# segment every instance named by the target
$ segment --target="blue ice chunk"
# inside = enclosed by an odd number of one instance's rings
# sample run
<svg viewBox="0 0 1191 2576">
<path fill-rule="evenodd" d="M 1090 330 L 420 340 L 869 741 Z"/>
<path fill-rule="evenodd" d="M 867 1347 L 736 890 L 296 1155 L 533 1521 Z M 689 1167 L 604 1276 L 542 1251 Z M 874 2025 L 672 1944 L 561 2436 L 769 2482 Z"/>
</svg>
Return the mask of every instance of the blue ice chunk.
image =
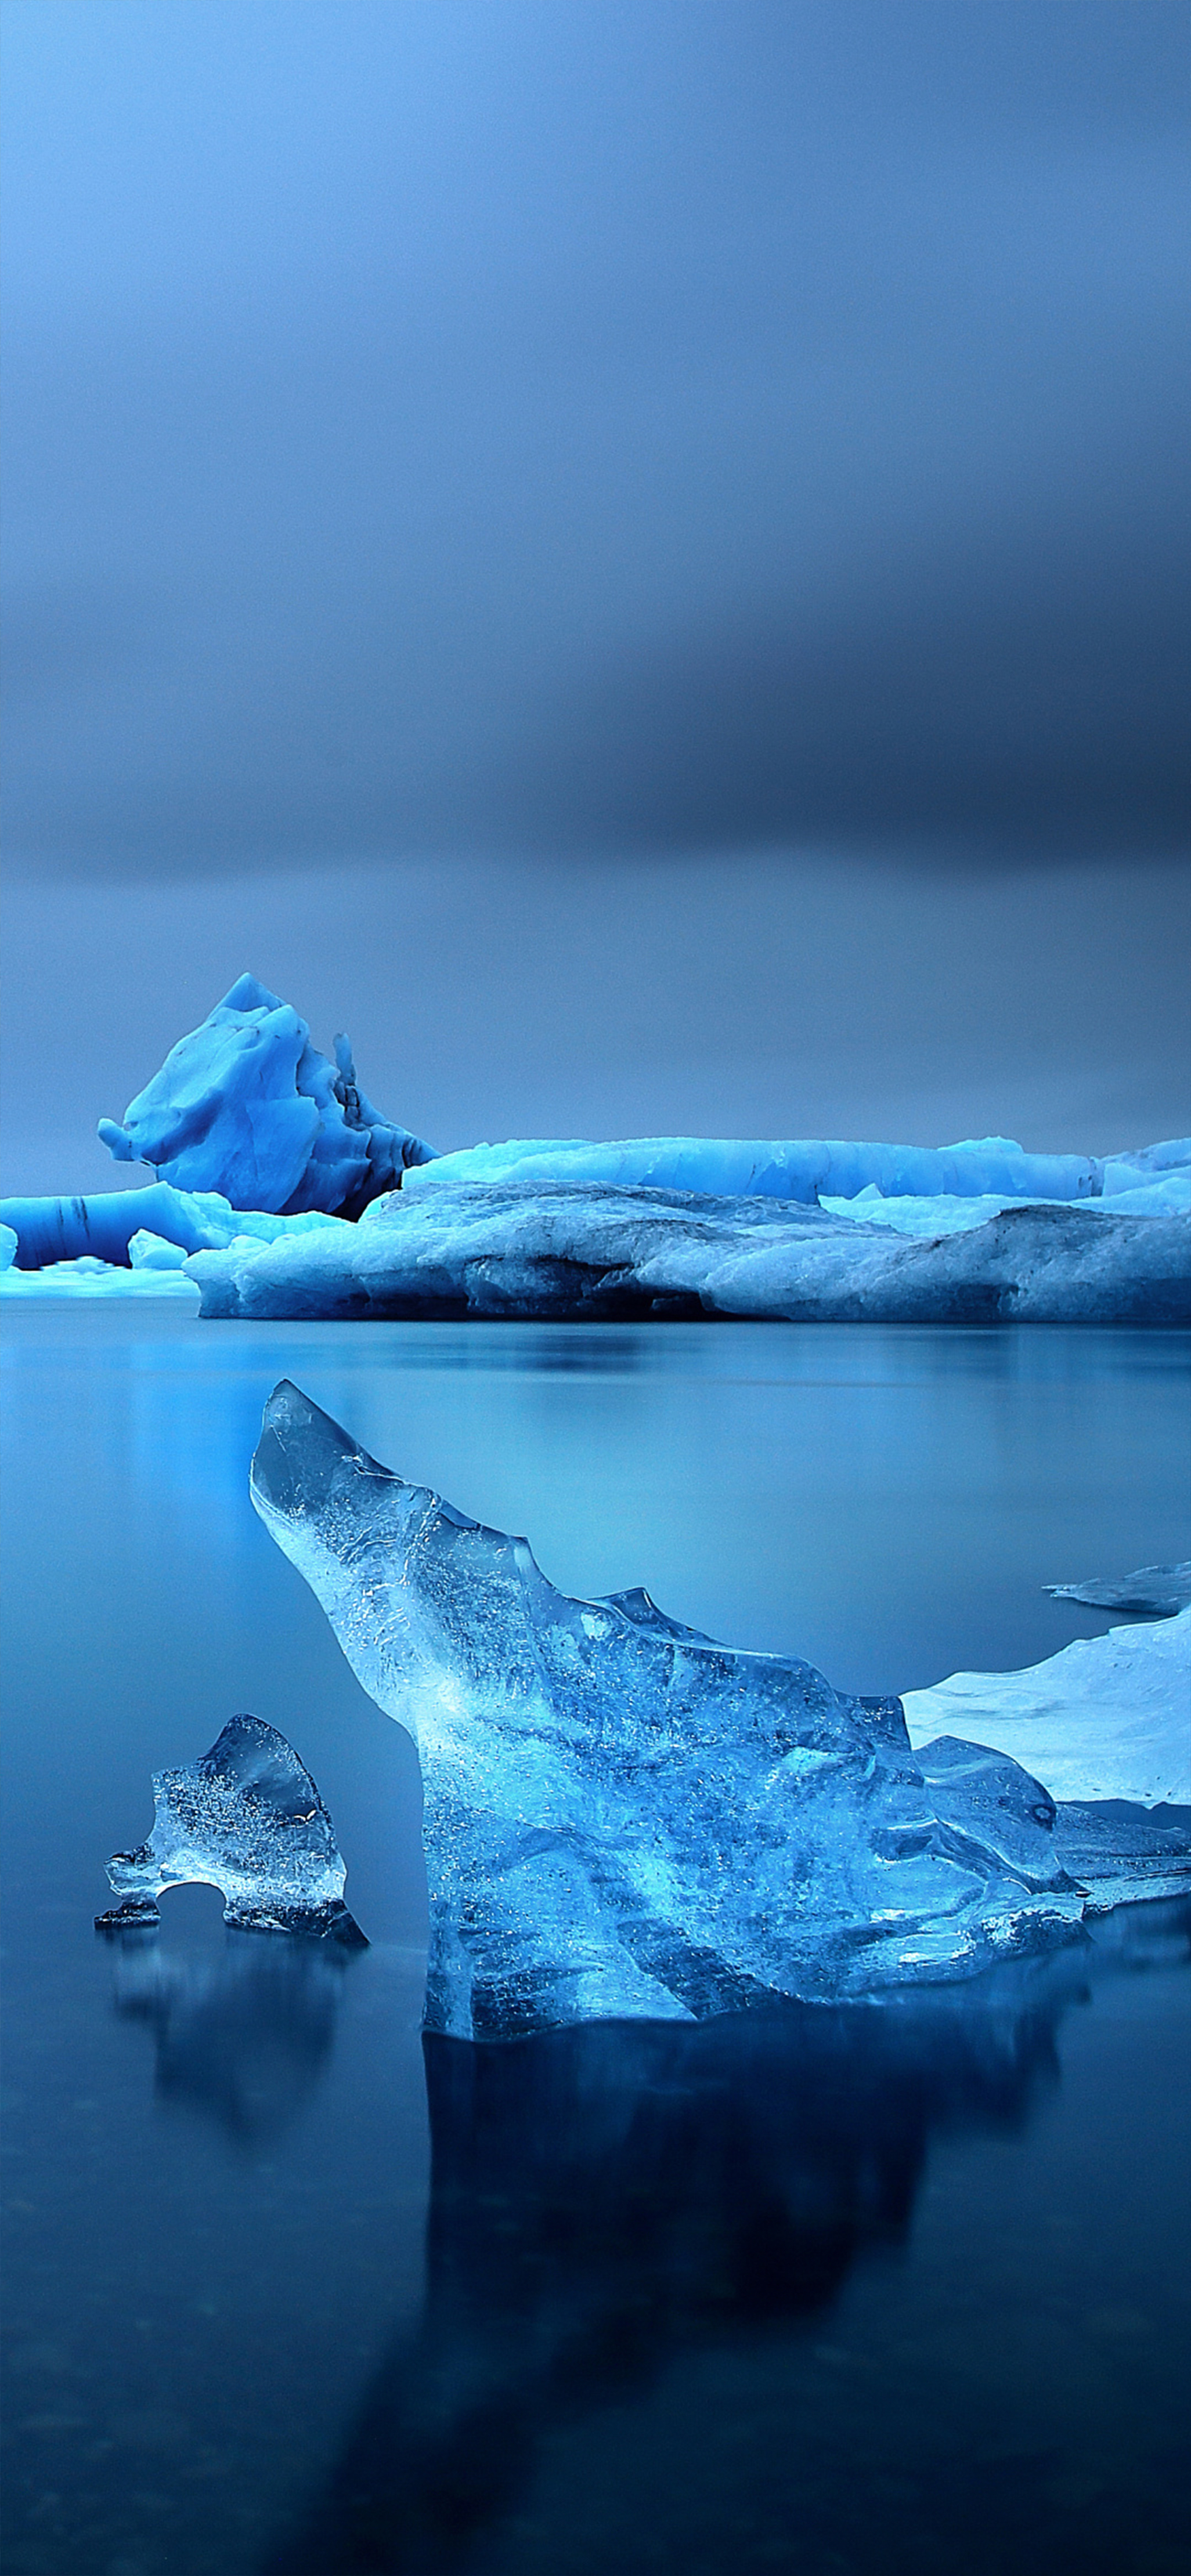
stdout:
<svg viewBox="0 0 1191 2576">
<path fill-rule="evenodd" d="M 184 1248 L 150 1231 L 142 1229 L 130 1238 L 128 1249 L 129 1265 L 132 1271 L 181 1272 L 188 1257 Z"/>
<path fill-rule="evenodd" d="M 14 1264 L 18 1248 L 19 1239 L 15 1228 L 10 1225 L 0 1223 L 0 1273 L 8 1269 Z"/>
<path fill-rule="evenodd" d="M 96 1259 L 110 1265 L 143 1266 L 132 1259 L 132 1243 L 142 1236 L 181 1248 L 182 1255 L 202 1249 L 223 1248 L 248 1238 L 260 1246 L 283 1237 L 346 1226 L 343 1221 L 315 1210 L 292 1215 L 234 1209 L 218 1192 L 185 1192 L 161 1181 L 145 1188 L 77 1197 L 8 1199 L 0 1202 L 0 1214 L 17 1238 L 16 1265 L 23 1270 L 36 1270 L 65 1261 Z"/>
<path fill-rule="evenodd" d="M 1103 1188 L 1105 1195 L 1131 1194 L 1142 1185 L 1159 1183 L 1170 1177 L 1191 1175 L 1191 1138 L 1165 1140 L 1147 1147 L 1134 1149 L 1105 1158 L 1103 1164 Z"/>
<path fill-rule="evenodd" d="M 377 1195 L 399 1184 L 405 1167 L 430 1160 L 434 1149 L 382 1117 L 358 1086 L 348 1040 L 336 1038 L 334 1064 L 312 1046 L 308 1026 L 291 1007 L 248 974 L 241 976 L 202 1024 L 174 1045 L 159 1073 L 129 1105 L 122 1124 L 103 1118 L 97 1132 L 117 1160 L 141 1160 L 185 1192 L 219 1191 L 237 1208 L 288 1213 L 317 1210 L 354 1216 Z"/>
<path fill-rule="evenodd" d="M 825 1194 L 851 1199 L 873 1184 L 885 1196 L 997 1196 L 1066 1201 L 1099 1196 L 1103 1166 L 1091 1156 L 1029 1154 L 1014 1142 L 997 1136 L 940 1149 L 829 1140 L 762 1141 L 656 1137 L 615 1142 L 511 1140 L 502 1144 L 483 1144 L 435 1158 L 416 1175 L 416 1188 L 471 1182 L 552 1180 L 699 1192 L 717 1196 L 756 1195 L 812 1203 Z"/>
<path fill-rule="evenodd" d="M 1012 1762 L 951 1767 L 937 1799 L 910 1747 L 900 1700 L 858 1700 L 797 1659 L 732 1650 L 665 1616 L 639 1589 L 592 1601 L 565 1597 L 544 1578 L 525 1540 L 486 1527 L 383 1468 L 290 1383 L 271 1397 L 252 1470 L 252 1498 L 266 1526 L 312 1587 L 365 1691 L 412 1734 L 420 1752 L 432 1928 L 427 2025 L 459 2037 L 496 2036 L 603 2017 L 694 2019 L 779 1994 L 814 1999 L 852 1997 L 974 1972 L 991 1961 L 1078 1937 L 1083 1901 L 1054 1855 L 1053 1801 Z"/>
<path fill-rule="evenodd" d="M 100 1928 L 128 1928 L 158 1920 L 157 1896 L 169 1885 L 211 1883 L 225 1895 L 225 1920 L 243 1928 L 305 1932 L 360 1944 L 364 1939 L 342 1900 L 346 1873 L 329 1814 L 310 1775 L 281 1732 L 250 1714 L 233 1716 L 211 1749 L 194 1764 L 152 1775 L 156 1820 L 147 1841 L 132 1852 L 114 1854 L 106 1870 L 119 1905 L 96 1920 Z"/>
</svg>

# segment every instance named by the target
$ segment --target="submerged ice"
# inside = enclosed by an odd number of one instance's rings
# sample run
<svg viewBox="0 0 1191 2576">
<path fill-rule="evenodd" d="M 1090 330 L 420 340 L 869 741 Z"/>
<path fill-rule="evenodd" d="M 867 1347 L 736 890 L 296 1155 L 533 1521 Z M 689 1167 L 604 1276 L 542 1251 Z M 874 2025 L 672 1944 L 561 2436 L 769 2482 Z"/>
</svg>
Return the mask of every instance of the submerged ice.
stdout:
<svg viewBox="0 0 1191 2576">
<path fill-rule="evenodd" d="M 193 1764 L 152 1775 L 156 1820 L 147 1841 L 131 1852 L 114 1854 L 106 1869 L 118 1905 L 96 1920 L 101 1928 L 124 1928 L 158 1921 L 157 1897 L 168 1886 L 198 1882 L 214 1885 L 225 1897 L 225 1921 L 241 1928 L 308 1933 L 356 1944 L 364 1939 L 343 1901 L 346 1870 L 329 1814 L 310 1775 L 281 1732 L 250 1714 L 233 1716 L 209 1751 Z"/>
<path fill-rule="evenodd" d="M 146 1162 L 182 1191 L 220 1191 L 236 1208 L 289 1213 L 316 1210 L 353 1217 L 372 1199 L 398 1184 L 406 1167 L 429 1160 L 434 1149 L 382 1116 L 359 1088 L 348 1039 L 336 1037 L 332 1063 L 312 1045 L 308 1026 L 291 1007 L 248 974 L 241 976 L 200 1026 L 175 1044 L 160 1071 L 127 1108 L 123 1122 L 101 1119 L 97 1132 L 117 1160 Z"/>
<path fill-rule="evenodd" d="M 290 1383 L 271 1397 L 252 1471 L 252 1497 L 266 1525 L 312 1587 L 364 1689 L 414 1736 L 421 1759 L 431 1920 L 427 2026 L 460 2037 L 494 2036 L 600 2018 L 697 2018 L 776 1995 L 840 1999 L 958 1975 L 1078 1934 L 1086 1892 L 1064 1865 L 1049 1791 L 1019 1764 L 936 1747 L 933 1769 L 912 1752 L 900 1701 L 853 1698 L 798 1659 L 735 1651 L 665 1616 L 641 1590 L 588 1601 L 562 1595 L 542 1575 L 525 1540 L 486 1528 L 381 1466 Z"/>
</svg>

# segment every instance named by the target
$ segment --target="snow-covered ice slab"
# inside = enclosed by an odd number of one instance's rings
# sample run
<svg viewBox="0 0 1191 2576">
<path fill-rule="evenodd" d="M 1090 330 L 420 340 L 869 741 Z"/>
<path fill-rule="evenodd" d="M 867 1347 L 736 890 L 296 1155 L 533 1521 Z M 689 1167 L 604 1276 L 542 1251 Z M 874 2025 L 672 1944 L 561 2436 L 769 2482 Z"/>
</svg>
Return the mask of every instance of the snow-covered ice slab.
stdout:
<svg viewBox="0 0 1191 2576">
<path fill-rule="evenodd" d="M 1070 1600 L 1089 1607 L 1131 1612 L 1152 1618 L 1173 1616 L 1191 1605 L 1191 1561 L 1170 1565 L 1146 1566 L 1123 1578 L 1092 1580 L 1076 1585 L 1055 1585 L 1044 1587 L 1053 1598 Z"/>
<path fill-rule="evenodd" d="M 160 1071 L 127 1108 L 123 1122 L 101 1119 L 98 1134 L 117 1160 L 146 1162 L 181 1190 L 222 1192 L 236 1208 L 291 1213 L 317 1209 L 352 1217 L 373 1198 L 396 1185 L 406 1167 L 426 1161 L 434 1149 L 378 1112 L 359 1088 L 348 1039 L 336 1037 L 333 1063 L 312 1046 L 308 1026 L 295 1010 L 249 975 L 243 975 L 200 1026 L 175 1044 Z"/>
<path fill-rule="evenodd" d="M 1191 1220 L 1170 1216 L 1110 1216 L 1089 1205 L 1023 1205 L 960 1234 L 919 1239 L 776 1197 L 724 1197 L 599 1182 L 511 1182 L 400 1190 L 373 1205 L 355 1228 L 199 1253 L 186 1266 L 201 1289 L 204 1315 L 265 1317 L 407 1315 L 422 1313 L 582 1317 L 703 1314 L 782 1319 L 982 1323 L 999 1321 L 1174 1323 L 1191 1321 Z"/>
<path fill-rule="evenodd" d="M 1191 1608 L 1172 1618 L 1113 1629 L 1101 1637 L 1076 1641 L 1041 1664 L 1013 1673 L 958 1673 L 932 1687 L 902 1694 L 911 1744 L 918 1749 L 940 1735 L 958 1736 L 1009 1755 L 1044 1780 L 1056 1798 L 1069 1801 L 1126 1800 L 1144 1805 L 1191 1804 Z"/>
<path fill-rule="evenodd" d="M 460 2037 L 498 2036 L 599 2018 L 700 2018 L 776 1995 L 845 1999 L 947 1978 L 1078 1935 L 1085 1899 L 1056 1850 L 1054 1799 L 1015 1761 L 935 1750 L 931 1777 L 912 1753 L 900 1701 L 853 1698 L 800 1660 L 734 1651 L 667 1617 L 639 1590 L 588 1601 L 561 1595 L 541 1573 L 525 1540 L 486 1528 L 381 1466 L 288 1382 L 270 1399 L 252 1470 L 252 1500 L 274 1537 L 311 1585 L 365 1691 L 413 1735 L 421 1758 L 431 1925 L 427 2026 Z"/>
<path fill-rule="evenodd" d="M 209 1751 L 194 1764 L 152 1775 L 156 1820 L 147 1841 L 132 1852 L 115 1854 L 106 1868 L 119 1904 L 95 1920 L 99 1929 L 127 1929 L 159 1920 L 158 1895 L 168 1886 L 197 1882 L 215 1885 L 225 1897 L 225 1921 L 242 1928 L 299 1932 L 359 1945 L 364 1939 L 344 1903 L 345 1867 L 330 1818 L 312 1778 L 285 1738 L 266 1722 L 243 1713 L 231 1719 Z"/>
<path fill-rule="evenodd" d="M 495 1181 L 597 1182 L 605 1187 L 639 1187 L 722 1196 L 766 1196 L 812 1204 L 825 1193 L 850 1199 L 871 1185 L 886 1197 L 903 1194 L 976 1196 L 985 1193 L 1066 1201 L 1098 1196 L 1103 1186 L 1104 1163 L 1093 1156 L 1027 1154 L 1013 1139 L 989 1138 L 937 1149 L 841 1140 L 734 1140 L 654 1137 L 605 1142 L 582 1140 L 517 1140 L 476 1146 L 436 1157 L 422 1165 L 410 1185 L 416 1189 Z"/>
</svg>

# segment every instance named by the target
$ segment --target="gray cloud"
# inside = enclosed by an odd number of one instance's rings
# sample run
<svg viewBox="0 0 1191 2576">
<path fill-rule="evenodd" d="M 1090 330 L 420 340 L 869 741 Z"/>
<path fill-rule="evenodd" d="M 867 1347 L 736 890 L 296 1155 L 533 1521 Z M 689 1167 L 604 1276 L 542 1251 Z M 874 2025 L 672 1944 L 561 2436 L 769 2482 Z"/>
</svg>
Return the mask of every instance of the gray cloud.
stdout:
<svg viewBox="0 0 1191 2576">
<path fill-rule="evenodd" d="M 66 11 L 10 0 L 8 835 L 26 861 L 95 874 L 189 873 L 298 856 L 515 845 L 540 852 L 835 840 L 1006 857 L 1168 848 L 1186 827 L 1186 637 L 1179 451 L 1181 12 L 1158 0 L 999 0 L 640 6 L 414 5 L 78 0 Z"/>
</svg>

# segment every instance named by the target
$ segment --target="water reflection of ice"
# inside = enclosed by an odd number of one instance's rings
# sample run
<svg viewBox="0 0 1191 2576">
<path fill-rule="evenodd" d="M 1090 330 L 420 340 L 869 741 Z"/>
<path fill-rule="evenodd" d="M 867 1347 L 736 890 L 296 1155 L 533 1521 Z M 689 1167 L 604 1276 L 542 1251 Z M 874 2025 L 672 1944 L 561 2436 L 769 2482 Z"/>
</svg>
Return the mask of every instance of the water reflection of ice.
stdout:
<svg viewBox="0 0 1191 2576">
<path fill-rule="evenodd" d="M 171 1952 L 152 1931 L 118 1934 L 114 2002 L 118 2016 L 150 2027 L 156 2044 L 155 2088 L 159 2099 L 215 2121 L 235 2143 L 252 2148 L 281 2135 L 316 2088 L 329 2064 L 349 1954 L 337 1947 L 286 1936 L 228 1930 L 214 1956 Z"/>
<path fill-rule="evenodd" d="M 796 2007 L 702 2024 L 596 2024 L 487 2047 L 431 2036 L 425 2043 L 433 2154 L 426 2303 L 418 2331 L 395 2344 L 366 2395 L 329 2484 L 304 2528 L 271 2563 L 271 2576 L 393 2576 L 476 2565 L 530 2484 L 540 2451 L 559 2428 L 649 2385 L 677 2356 L 824 2314 L 859 2259 L 906 2239 L 932 2144 L 942 2136 L 1020 2131 L 1058 2077 L 1057 2029 L 1066 2010 L 1087 1996 L 1089 1974 L 1166 1964 L 1187 1950 L 1191 1911 L 1160 1904 L 1116 1917 L 1089 1952 L 1003 1973 L 972 1988 L 885 2007 Z"/>
</svg>

